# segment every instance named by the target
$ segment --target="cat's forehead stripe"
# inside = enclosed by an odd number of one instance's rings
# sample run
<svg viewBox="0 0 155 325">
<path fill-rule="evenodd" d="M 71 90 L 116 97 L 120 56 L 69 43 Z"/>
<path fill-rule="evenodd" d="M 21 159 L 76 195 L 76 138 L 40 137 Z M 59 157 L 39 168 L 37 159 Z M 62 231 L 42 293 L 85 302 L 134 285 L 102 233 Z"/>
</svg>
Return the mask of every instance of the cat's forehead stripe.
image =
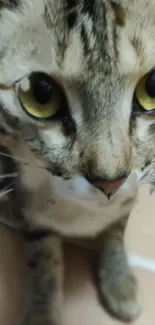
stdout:
<svg viewBox="0 0 155 325">
<path fill-rule="evenodd" d="M 12 9 L 20 5 L 21 1 L 22 0 L 0 0 L 0 9 L 4 7 L 10 9 Z"/>
<path fill-rule="evenodd" d="M 118 5 L 115 1 L 111 1 L 111 4 L 113 8 L 115 15 L 116 20 L 116 24 L 120 26 L 124 26 L 125 24 L 125 12 L 123 8 L 119 3 Z"/>
</svg>

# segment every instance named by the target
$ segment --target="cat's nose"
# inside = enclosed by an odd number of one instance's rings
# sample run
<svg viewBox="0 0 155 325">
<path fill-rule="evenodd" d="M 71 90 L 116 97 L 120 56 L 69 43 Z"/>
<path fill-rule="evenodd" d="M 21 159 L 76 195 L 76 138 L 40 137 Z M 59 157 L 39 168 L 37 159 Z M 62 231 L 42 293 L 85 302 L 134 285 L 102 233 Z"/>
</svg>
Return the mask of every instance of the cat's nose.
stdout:
<svg viewBox="0 0 155 325">
<path fill-rule="evenodd" d="M 118 191 L 125 181 L 127 177 L 124 177 L 122 178 L 111 182 L 107 181 L 103 181 L 101 180 L 93 183 L 93 185 L 104 192 L 104 193 L 108 198 L 108 199 Z"/>
</svg>

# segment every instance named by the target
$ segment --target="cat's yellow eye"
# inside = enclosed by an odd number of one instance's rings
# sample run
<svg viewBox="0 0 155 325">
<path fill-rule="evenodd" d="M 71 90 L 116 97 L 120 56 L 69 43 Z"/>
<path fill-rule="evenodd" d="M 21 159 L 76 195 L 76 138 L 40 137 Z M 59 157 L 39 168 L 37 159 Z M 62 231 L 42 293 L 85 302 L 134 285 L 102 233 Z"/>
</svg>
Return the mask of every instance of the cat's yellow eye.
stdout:
<svg viewBox="0 0 155 325">
<path fill-rule="evenodd" d="M 136 98 L 138 102 L 143 109 L 147 111 L 150 111 L 155 109 L 155 70 L 152 71 L 144 77 L 141 80 L 137 86 L 135 92 Z"/>
<path fill-rule="evenodd" d="M 58 84 L 51 78 L 45 74 L 41 73 L 35 73 L 30 77 L 29 81 L 29 85 L 28 89 L 25 90 L 23 87 L 19 87 L 19 92 L 18 94 L 20 102 L 24 110 L 31 116 L 37 119 L 47 119 L 51 118 L 58 112 L 62 105 L 63 98 L 63 94 L 62 90 Z"/>
</svg>

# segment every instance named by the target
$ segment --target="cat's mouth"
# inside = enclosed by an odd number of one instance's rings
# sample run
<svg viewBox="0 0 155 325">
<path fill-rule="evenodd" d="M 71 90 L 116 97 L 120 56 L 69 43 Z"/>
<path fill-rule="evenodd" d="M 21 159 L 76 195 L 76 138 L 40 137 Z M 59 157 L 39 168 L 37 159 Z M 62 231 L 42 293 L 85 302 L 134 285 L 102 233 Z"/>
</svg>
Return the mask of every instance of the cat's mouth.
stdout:
<svg viewBox="0 0 155 325">
<path fill-rule="evenodd" d="M 87 183 L 87 187 L 91 188 L 101 193 L 109 200 L 119 192 L 124 185 L 127 181 L 129 177 L 130 174 L 123 174 L 119 177 L 116 178 L 112 180 L 106 180 L 102 178 L 97 177 L 99 178 L 91 177 L 91 179 L 88 175 L 80 176 L 75 175 L 73 176 L 65 174 L 67 173 L 58 172 L 58 170 L 55 171 L 55 172 L 49 167 L 48 166 L 48 171 L 54 175 L 52 176 L 55 176 L 61 179 L 67 183 L 73 180 L 81 179 L 85 180 L 84 181 L 83 185 L 85 188 L 84 183 Z M 81 193 L 83 192 L 83 190 L 81 186 L 81 184 L 79 188 Z"/>
<path fill-rule="evenodd" d="M 73 202 L 79 206 L 92 210 L 96 211 L 98 210 L 102 210 L 103 208 L 111 206 L 112 209 L 115 204 L 119 204 L 122 202 L 127 201 L 130 197 L 132 202 L 135 197 L 136 197 L 138 186 L 136 174 L 134 172 L 129 175 L 127 180 L 118 190 L 115 194 L 111 195 L 109 200 L 106 194 L 101 190 L 88 182 L 85 177 L 76 177 L 69 180 L 64 181 L 62 178 L 55 176 L 52 181 L 53 191 L 64 200 L 69 199 L 73 204 Z"/>
<path fill-rule="evenodd" d="M 110 199 L 113 195 L 117 193 L 117 192 L 123 185 L 127 179 L 128 177 L 128 175 L 125 175 L 127 176 L 121 177 L 113 181 L 107 181 L 100 179 L 97 180 L 92 182 L 92 181 L 88 180 L 90 179 L 88 177 L 87 180 L 91 185 L 99 190 L 110 200 Z"/>
</svg>

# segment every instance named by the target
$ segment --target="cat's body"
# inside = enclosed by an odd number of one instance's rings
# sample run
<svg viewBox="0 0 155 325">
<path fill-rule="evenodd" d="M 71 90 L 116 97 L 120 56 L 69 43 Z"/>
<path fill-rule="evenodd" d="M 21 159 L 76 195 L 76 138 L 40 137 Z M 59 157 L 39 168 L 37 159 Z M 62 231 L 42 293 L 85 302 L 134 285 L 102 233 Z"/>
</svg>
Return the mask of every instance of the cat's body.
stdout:
<svg viewBox="0 0 155 325">
<path fill-rule="evenodd" d="M 104 245 L 104 241 L 109 231 L 111 232 L 114 226 L 114 233 L 110 241 L 118 250 L 119 244 L 119 236 L 123 241 L 123 234 L 127 219 L 126 217 L 129 213 L 136 197 L 137 189 L 137 178 L 135 173 L 132 174 L 111 203 L 104 197 L 104 205 L 101 198 L 104 195 L 97 191 L 93 191 L 90 185 L 80 178 L 76 180 L 64 181 L 57 177 L 51 175 L 38 161 L 31 152 L 26 143 L 18 138 L 3 134 L 3 140 L 1 139 L 1 143 L 9 149 L 9 154 L 5 154 L 3 147 L 0 151 L 0 163 L 6 157 L 10 163 L 14 160 L 15 164 L 14 170 L 18 175 L 13 182 L 10 182 L 14 195 L 7 194 L 0 198 L 0 210 L 1 208 L 0 222 L 12 227 L 20 230 L 26 243 L 28 255 L 28 264 L 34 277 L 36 287 L 34 287 L 30 280 L 26 295 L 26 299 L 22 304 L 18 322 L 25 325 L 33 323 L 39 324 L 59 324 L 63 323 L 61 309 L 62 305 L 63 269 L 62 241 L 71 241 L 84 239 L 95 240 L 101 235 L 101 239 L 97 239 L 97 252 L 103 252 L 103 247 L 107 247 L 107 253 L 110 245 Z M 131 310 L 125 306 L 125 316 L 119 309 L 121 305 L 116 296 L 116 312 L 113 308 L 113 304 L 106 307 L 117 316 L 121 312 L 121 317 L 127 320 L 126 315 L 130 317 Z M 111 270 L 115 267 L 117 271 L 120 267 L 120 254 L 117 254 L 118 261 L 113 262 L 113 257 L 110 263 Z M 140 307 L 140 301 L 138 297 L 136 308 L 132 317 L 135 317 Z M 32 292 L 35 291 L 36 297 L 36 302 L 31 304 Z M 131 277 L 133 288 L 136 294 L 136 281 Z M 43 283 L 43 289 L 45 296 L 39 292 L 40 283 Z M 45 274 L 39 269 L 46 266 Z M 45 311 L 41 308 L 40 304 L 45 305 Z M 46 300 L 50 296 L 50 303 Z M 98 269 L 96 262 L 95 270 Z M 131 298 L 135 304 L 134 297 Z M 105 278 L 106 286 L 108 282 Z M 124 304 L 124 295 L 122 301 Z M 79 189 L 82 184 L 80 193 Z M 50 323 L 49 322 L 48 317 L 50 317 Z"/>
<path fill-rule="evenodd" d="M 20 207 L 21 219 L 21 227 L 28 246 L 29 265 L 32 271 L 32 281 L 22 325 L 61 325 L 60 303 L 62 295 L 62 266 L 61 241 L 63 237 L 94 238 L 102 233 L 104 234 L 99 251 L 96 268 L 101 298 L 114 315 L 125 320 L 132 320 L 138 315 L 141 305 L 136 281 L 129 268 L 124 250 L 123 236 L 127 220 L 135 199 L 141 181 L 149 182 L 154 188 L 155 174 L 155 147 L 154 143 L 155 123 L 154 113 L 155 105 L 154 83 L 155 31 L 155 0 L 114 1 L 106 0 L 77 1 L 61 0 L 56 1 L 50 0 L 5 1 L 0 1 L 0 99 L 1 129 L 17 137 L 13 144 L 8 142 L 7 146 L 14 157 L 19 157 L 19 182 L 17 188 L 17 202 Z M 25 165 L 20 159 L 30 162 Z M 45 168 L 37 167 L 41 163 Z M 148 74 L 147 80 L 142 79 Z M 153 69 L 153 76 L 149 73 Z"/>
</svg>

